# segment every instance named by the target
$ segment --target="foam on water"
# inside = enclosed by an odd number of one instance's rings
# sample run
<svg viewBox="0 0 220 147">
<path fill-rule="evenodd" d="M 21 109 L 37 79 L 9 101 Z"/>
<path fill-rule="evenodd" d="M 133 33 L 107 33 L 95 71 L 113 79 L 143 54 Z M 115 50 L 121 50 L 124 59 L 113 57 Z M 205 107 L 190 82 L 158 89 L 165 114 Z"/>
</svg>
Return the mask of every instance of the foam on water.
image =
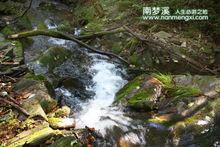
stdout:
<svg viewBox="0 0 220 147">
<path fill-rule="evenodd" d="M 116 92 L 127 82 L 119 75 L 120 69 L 115 67 L 115 65 L 104 60 L 96 60 L 90 68 L 90 71 L 93 75 L 93 79 L 94 85 L 92 85 L 89 89 L 93 91 L 95 94 L 94 98 L 90 100 L 86 103 L 82 104 L 82 109 L 83 109 L 77 118 L 77 119 L 82 122 L 77 123 L 78 127 L 84 127 L 85 125 L 99 129 L 103 134 L 106 127 L 110 127 L 114 125 L 117 125 L 116 121 L 121 121 L 121 118 L 122 120 L 122 124 L 125 119 L 119 117 L 123 117 L 122 113 L 118 110 L 114 110 L 114 108 L 110 107 L 114 100 Z M 102 118 L 107 118 L 107 117 L 111 119 L 104 119 Z"/>
</svg>

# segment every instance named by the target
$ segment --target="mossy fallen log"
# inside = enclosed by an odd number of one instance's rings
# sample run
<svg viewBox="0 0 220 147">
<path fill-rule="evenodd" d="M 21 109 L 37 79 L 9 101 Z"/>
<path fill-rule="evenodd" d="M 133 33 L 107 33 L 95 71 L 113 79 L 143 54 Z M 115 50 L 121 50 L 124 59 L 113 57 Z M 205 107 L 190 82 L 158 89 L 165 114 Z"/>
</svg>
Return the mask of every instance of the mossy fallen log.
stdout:
<svg viewBox="0 0 220 147">
<path fill-rule="evenodd" d="M 27 145 L 34 146 L 38 145 L 47 139 L 53 136 L 61 134 L 62 133 L 58 130 L 53 130 L 52 128 L 48 127 L 50 126 L 46 123 L 42 125 L 30 130 L 25 131 L 19 134 L 15 137 L 8 141 L 10 142 L 5 146 L 11 147 L 22 146 Z"/>
<path fill-rule="evenodd" d="M 41 35 L 57 38 L 73 41 L 86 48 L 90 51 L 100 54 L 105 55 L 110 57 L 114 57 L 127 64 L 129 64 L 128 61 L 127 61 L 118 55 L 117 55 L 113 53 L 100 50 L 97 49 L 91 46 L 90 46 L 82 41 L 80 40 L 86 39 L 103 36 L 103 35 L 110 34 L 119 33 L 124 31 L 124 29 L 123 28 L 120 28 L 112 30 L 108 31 L 104 31 L 95 33 L 89 35 L 79 36 L 80 37 L 67 34 L 54 30 L 35 30 L 23 32 L 15 34 L 13 34 L 6 37 L 9 39 L 19 39 L 23 38 L 36 36 Z"/>
</svg>

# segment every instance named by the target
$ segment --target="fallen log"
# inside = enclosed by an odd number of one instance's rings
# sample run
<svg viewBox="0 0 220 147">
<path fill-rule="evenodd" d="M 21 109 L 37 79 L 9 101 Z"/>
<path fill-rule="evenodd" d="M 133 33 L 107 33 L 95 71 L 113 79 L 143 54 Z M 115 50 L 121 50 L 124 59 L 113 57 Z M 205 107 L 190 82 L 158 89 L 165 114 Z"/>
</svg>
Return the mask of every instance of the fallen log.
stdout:
<svg viewBox="0 0 220 147">
<path fill-rule="evenodd" d="M 100 37 L 104 35 L 108 35 L 113 34 L 120 33 L 125 31 L 125 29 L 121 28 L 117 28 L 112 30 L 107 31 L 103 31 L 97 32 L 90 34 L 83 35 L 81 36 L 77 36 L 69 34 L 66 34 L 62 32 L 54 30 L 33 30 L 19 33 L 15 34 L 14 34 L 7 36 L 7 38 L 12 39 L 19 39 L 23 38 L 36 36 L 41 35 L 52 37 L 59 38 L 67 40 L 72 40 L 72 38 L 78 39 L 81 40 L 86 39 L 90 39 L 96 37 Z"/>
<path fill-rule="evenodd" d="M 127 64 L 129 64 L 128 61 L 127 61 L 118 55 L 115 54 L 110 52 L 104 51 L 99 50 L 79 40 L 80 39 L 86 39 L 94 37 L 98 37 L 106 34 L 110 34 L 122 32 L 124 30 L 121 28 L 119 28 L 114 30 L 108 31 L 104 31 L 95 33 L 90 35 L 86 35 L 79 37 L 67 34 L 65 34 L 61 32 L 54 30 L 35 30 L 23 32 L 15 34 L 13 34 L 6 37 L 9 39 L 18 39 L 27 37 L 31 37 L 41 35 L 57 38 L 73 41 L 84 47 L 93 52 L 104 55 L 111 57 L 114 57 Z"/>
<path fill-rule="evenodd" d="M 41 143 L 42 143 L 51 137 L 56 136 L 62 133 L 58 130 L 53 130 L 53 129 L 49 127 L 47 123 L 44 123 L 32 129 L 30 129 L 26 131 L 24 131 L 14 137 L 15 138 L 10 139 L 6 146 L 10 147 L 21 146 L 37 146 Z"/>
</svg>

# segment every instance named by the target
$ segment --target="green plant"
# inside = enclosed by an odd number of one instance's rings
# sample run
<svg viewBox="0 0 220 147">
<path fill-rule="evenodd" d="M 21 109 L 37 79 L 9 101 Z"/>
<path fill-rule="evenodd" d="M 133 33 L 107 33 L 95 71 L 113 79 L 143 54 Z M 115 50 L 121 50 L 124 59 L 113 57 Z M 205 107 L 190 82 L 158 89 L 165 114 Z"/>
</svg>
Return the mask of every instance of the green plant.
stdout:
<svg viewBox="0 0 220 147">
<path fill-rule="evenodd" d="M 151 75 L 153 76 L 153 77 L 157 79 L 161 82 L 163 87 L 166 88 L 173 88 L 174 85 L 172 81 L 172 76 L 169 74 L 155 73 Z"/>
</svg>

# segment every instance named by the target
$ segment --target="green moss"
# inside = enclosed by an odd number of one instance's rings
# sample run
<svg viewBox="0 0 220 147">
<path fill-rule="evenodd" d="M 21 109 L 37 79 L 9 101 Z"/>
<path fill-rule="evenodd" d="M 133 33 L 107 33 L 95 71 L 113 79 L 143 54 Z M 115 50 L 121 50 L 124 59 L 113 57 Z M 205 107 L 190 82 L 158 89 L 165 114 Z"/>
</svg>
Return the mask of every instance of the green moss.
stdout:
<svg viewBox="0 0 220 147">
<path fill-rule="evenodd" d="M 188 97 L 195 96 L 196 96 L 201 93 L 201 91 L 198 87 L 192 86 L 185 86 L 177 85 L 177 87 L 176 85 L 174 89 L 173 87 L 173 94 L 172 92 L 170 96 L 175 99 Z"/>
<path fill-rule="evenodd" d="M 153 92 L 153 89 L 147 89 L 143 91 L 140 91 L 131 98 L 128 100 L 129 105 L 134 106 L 139 104 L 143 102 L 144 101 L 145 101 L 150 97 Z"/>
<path fill-rule="evenodd" d="M 112 47 L 113 54 L 114 53 L 119 54 L 122 50 L 122 46 L 121 48 L 120 43 L 114 43 Z"/>
<path fill-rule="evenodd" d="M 58 118 L 53 117 L 49 118 L 48 119 L 49 124 L 56 124 L 62 122 L 62 118 Z"/>
<path fill-rule="evenodd" d="M 93 22 L 95 21 L 88 23 L 86 26 L 87 29 L 92 30 L 97 32 L 98 31 L 102 31 L 103 27 L 103 24 L 98 22 Z"/>
<path fill-rule="evenodd" d="M 37 29 L 42 30 L 47 30 L 48 29 L 46 24 L 44 22 L 40 22 L 37 26 Z"/>
<path fill-rule="evenodd" d="M 42 75 L 35 75 L 32 73 L 27 73 L 24 77 L 24 78 L 32 80 L 40 81 L 44 81 L 47 79 Z"/>
<path fill-rule="evenodd" d="M 116 102 L 119 101 L 124 98 L 127 94 L 131 93 L 132 90 L 137 88 L 139 85 L 140 87 L 140 85 L 144 78 L 144 75 L 141 75 L 137 77 L 131 81 L 127 84 L 121 89 L 119 91 L 116 95 Z"/>
<path fill-rule="evenodd" d="M 172 98 L 173 99 L 172 102 L 178 99 L 179 98 L 185 98 L 193 96 L 195 96 L 201 93 L 201 91 L 198 87 L 194 86 L 189 86 L 175 85 L 173 81 L 172 76 L 168 74 L 164 74 L 158 73 L 157 74 L 153 74 L 154 77 L 160 81 L 167 92 L 168 96 Z"/>
<path fill-rule="evenodd" d="M 136 52 L 134 52 L 129 58 L 129 59 L 131 63 L 131 64 L 138 65 L 136 66 L 141 65 L 141 61 L 140 58 Z"/>
<path fill-rule="evenodd" d="M 14 33 L 14 31 L 13 27 L 9 26 L 7 26 L 0 31 L 5 35 L 10 35 Z"/>
<path fill-rule="evenodd" d="M 26 29 L 30 29 L 28 30 L 32 29 L 32 25 L 31 22 L 27 16 L 26 15 L 24 16 L 18 19 L 20 20 L 17 22 L 17 27 L 21 30 Z"/>
<path fill-rule="evenodd" d="M 85 19 L 89 21 L 89 22 L 93 21 L 93 20 L 95 16 L 95 8 L 93 6 L 87 5 L 77 5 L 74 10 L 74 13 L 77 19 L 77 21 L 79 21 L 83 19 Z"/>
<path fill-rule="evenodd" d="M 60 31 L 62 31 L 69 32 L 73 30 L 73 28 L 69 21 L 64 21 L 60 24 L 59 24 L 57 29 Z"/>
<path fill-rule="evenodd" d="M 40 101 L 40 104 L 46 114 L 47 113 L 52 112 L 57 106 L 57 101 L 53 99 L 49 100 L 44 100 Z"/>
</svg>

